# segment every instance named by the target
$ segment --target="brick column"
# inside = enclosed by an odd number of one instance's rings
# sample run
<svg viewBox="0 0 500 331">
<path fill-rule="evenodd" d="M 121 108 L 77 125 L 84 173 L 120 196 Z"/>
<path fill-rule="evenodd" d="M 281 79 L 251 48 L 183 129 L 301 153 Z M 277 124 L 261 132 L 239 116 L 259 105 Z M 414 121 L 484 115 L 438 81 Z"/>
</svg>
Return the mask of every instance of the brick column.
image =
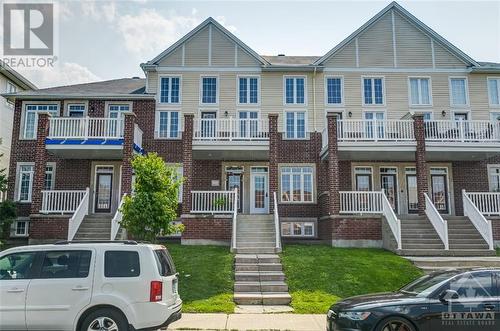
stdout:
<svg viewBox="0 0 500 331">
<path fill-rule="evenodd" d="M 193 188 L 193 165 L 192 150 L 193 130 L 193 126 L 194 114 L 184 114 L 184 130 L 182 136 L 182 152 L 183 172 L 184 180 L 183 184 L 182 201 L 182 213 L 186 214 L 190 213 L 191 205 L 191 192 Z"/>
<path fill-rule="evenodd" d="M 340 182 L 338 150 L 337 124 L 338 124 L 337 120 L 338 114 L 334 113 L 328 113 L 327 116 L 328 144 L 328 179 L 329 201 L 329 208 L 328 213 L 331 215 L 338 215 L 340 211 L 340 196 L 339 192 L 340 188 Z"/>
<path fill-rule="evenodd" d="M 35 160 L 32 189 L 32 195 L 31 214 L 38 214 L 42 205 L 42 196 L 41 191 L 43 190 L 45 178 L 45 171 L 48 155 L 46 150 L 45 141 L 48 134 L 50 113 L 40 112 L 42 113 L 38 113 L 38 122 L 36 140 Z"/>
<path fill-rule="evenodd" d="M 425 215 L 425 199 L 424 194 L 428 192 L 428 173 L 425 156 L 426 152 L 425 139 L 425 135 L 424 118 L 422 114 L 416 114 L 413 116 L 414 122 L 414 131 L 416 142 L 417 143 L 415 156 L 416 168 L 417 183 L 418 199 L 418 211 L 419 215 Z"/>
<path fill-rule="evenodd" d="M 274 212 L 273 192 L 276 192 L 278 201 L 279 200 L 278 183 L 278 142 L 279 138 L 278 127 L 278 117 L 279 115 L 275 113 L 268 114 L 269 122 L 269 196 L 269 207 L 270 213 Z"/>
<path fill-rule="evenodd" d="M 132 112 L 128 112 L 123 115 L 125 116 L 124 123 L 123 153 L 122 164 L 122 172 L 121 195 L 125 194 L 130 194 L 132 191 L 132 181 L 133 171 L 131 162 L 134 154 L 134 135 L 135 119 L 136 115 Z"/>
</svg>

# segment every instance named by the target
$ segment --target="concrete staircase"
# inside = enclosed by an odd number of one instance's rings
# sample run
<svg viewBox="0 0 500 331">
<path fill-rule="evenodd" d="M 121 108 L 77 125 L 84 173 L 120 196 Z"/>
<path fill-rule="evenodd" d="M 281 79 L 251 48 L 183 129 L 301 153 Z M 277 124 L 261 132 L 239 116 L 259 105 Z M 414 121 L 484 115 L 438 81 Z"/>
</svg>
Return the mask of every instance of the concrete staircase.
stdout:
<svg viewBox="0 0 500 331">
<path fill-rule="evenodd" d="M 276 242 L 275 227 L 273 215 L 264 214 L 262 215 L 237 215 L 237 226 L 236 247 L 235 252 L 242 254 L 273 254 L 278 253 L 276 250 Z"/>
<path fill-rule="evenodd" d="M 457 268 L 500 268 L 500 257 L 486 256 L 480 257 L 405 257 L 409 260 L 417 267 L 421 269 L 426 273 L 429 273 L 435 271 L 440 271 Z"/>
<path fill-rule="evenodd" d="M 113 216 L 109 214 L 92 214 L 85 216 L 73 240 L 110 240 L 111 226 L 111 221 Z"/>
<path fill-rule="evenodd" d="M 288 305 L 291 301 L 291 297 L 288 292 L 288 287 L 285 281 L 285 276 L 282 270 L 282 266 L 278 255 L 270 254 L 237 254 L 235 257 L 235 273 L 234 296 L 234 302 L 239 305 Z"/>
</svg>

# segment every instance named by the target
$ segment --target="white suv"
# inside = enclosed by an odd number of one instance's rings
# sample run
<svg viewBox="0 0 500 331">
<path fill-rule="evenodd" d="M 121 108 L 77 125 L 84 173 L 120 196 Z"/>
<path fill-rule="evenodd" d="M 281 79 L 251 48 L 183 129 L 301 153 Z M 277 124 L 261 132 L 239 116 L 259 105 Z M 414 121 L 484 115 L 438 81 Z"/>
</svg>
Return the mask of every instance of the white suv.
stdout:
<svg viewBox="0 0 500 331">
<path fill-rule="evenodd" d="M 164 245 L 140 244 L 133 241 L 109 242 L 63 242 L 49 245 L 26 246 L 9 249 L 0 253 L 0 330 L 62 330 L 81 331 L 98 330 L 102 331 L 151 330 L 166 326 L 181 317 L 182 302 L 178 294 L 178 278 L 170 255 Z"/>
</svg>

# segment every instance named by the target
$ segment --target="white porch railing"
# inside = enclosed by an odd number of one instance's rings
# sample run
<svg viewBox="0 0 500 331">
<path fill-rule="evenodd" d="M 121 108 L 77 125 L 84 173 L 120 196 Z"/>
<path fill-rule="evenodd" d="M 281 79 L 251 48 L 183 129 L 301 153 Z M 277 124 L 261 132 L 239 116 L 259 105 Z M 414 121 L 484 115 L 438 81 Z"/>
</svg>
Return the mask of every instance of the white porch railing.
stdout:
<svg viewBox="0 0 500 331">
<path fill-rule="evenodd" d="M 116 139 L 123 138 L 123 119 L 113 118 L 102 118 L 86 117 L 82 118 L 62 117 L 54 117 L 49 119 L 49 130 L 48 139 Z"/>
<path fill-rule="evenodd" d="M 191 191 L 191 213 L 225 213 L 230 214 L 234 212 L 234 208 L 236 197 L 234 191 Z"/>
<path fill-rule="evenodd" d="M 85 190 L 42 190 L 42 206 L 40 212 L 45 214 L 50 213 L 73 213 L 76 211 L 85 195 L 88 192 Z"/>
<path fill-rule="evenodd" d="M 69 220 L 68 225 L 68 240 L 72 241 L 86 215 L 88 215 L 89 207 L 89 200 L 90 192 L 89 188 L 87 188 L 84 195 L 75 211 L 75 212 Z"/>
<path fill-rule="evenodd" d="M 440 120 L 433 120 L 424 122 L 425 128 L 425 136 L 427 141 L 436 141 L 471 142 L 495 142 L 500 143 L 500 124 L 490 121 L 480 121 L 462 120 L 458 121 Z"/>
<path fill-rule="evenodd" d="M 483 215 L 494 216 L 500 216 L 500 192 L 465 192 L 466 195 Z"/>
<path fill-rule="evenodd" d="M 464 215 L 467 216 L 478 231 L 488 244 L 490 250 L 494 249 L 493 233 L 491 220 L 487 220 L 482 213 L 477 207 L 473 201 L 469 197 L 469 193 L 462 189 L 463 207 L 464 211 Z"/>
<path fill-rule="evenodd" d="M 135 144 L 140 147 L 142 147 L 142 143 L 143 131 L 139 128 L 138 124 L 135 124 L 134 127 L 134 144 Z"/>
<path fill-rule="evenodd" d="M 397 245 L 397 249 L 401 250 L 402 248 L 401 222 L 397 217 L 387 197 L 383 191 L 381 193 L 382 204 L 383 210 L 383 214 L 395 238 Z"/>
<path fill-rule="evenodd" d="M 411 141 L 415 140 L 414 131 L 414 125 L 413 120 L 339 120 L 337 128 L 338 132 L 338 141 L 345 141 Z"/>
<path fill-rule="evenodd" d="M 435 229 L 438 235 L 442 241 L 445 247 L 445 250 L 449 250 L 448 229 L 448 225 L 446 220 L 444 220 L 432 202 L 432 201 L 426 193 L 424 193 L 426 205 L 425 212 L 429 220 Z"/>
<path fill-rule="evenodd" d="M 274 207 L 273 214 L 275 229 L 275 244 L 276 252 L 281 252 L 282 248 L 281 241 L 281 235 L 280 226 L 279 215 L 277 199 L 276 192 L 273 192 L 273 203 Z"/>
<path fill-rule="evenodd" d="M 237 222 L 238 202 L 238 191 L 235 187 L 234 192 L 233 215 L 232 232 L 231 249 L 233 252 L 236 248 L 237 232 Z"/>
<path fill-rule="evenodd" d="M 238 140 L 243 141 L 260 141 L 269 139 L 269 125 L 267 119 L 245 119 L 223 118 L 221 119 L 195 119 L 194 124 L 194 140 L 205 140 L 228 141 Z"/>
<path fill-rule="evenodd" d="M 115 213 L 115 214 L 111 222 L 110 240 L 115 240 L 117 235 L 120 228 L 120 222 L 122 221 L 123 215 L 121 211 L 120 210 L 123 205 L 126 194 L 124 194 L 119 204 L 119 206 Z"/>
<path fill-rule="evenodd" d="M 383 212 L 383 209 L 381 196 L 382 192 L 378 191 L 340 191 L 340 213 L 345 214 L 354 214 L 373 213 L 378 214 Z"/>
</svg>

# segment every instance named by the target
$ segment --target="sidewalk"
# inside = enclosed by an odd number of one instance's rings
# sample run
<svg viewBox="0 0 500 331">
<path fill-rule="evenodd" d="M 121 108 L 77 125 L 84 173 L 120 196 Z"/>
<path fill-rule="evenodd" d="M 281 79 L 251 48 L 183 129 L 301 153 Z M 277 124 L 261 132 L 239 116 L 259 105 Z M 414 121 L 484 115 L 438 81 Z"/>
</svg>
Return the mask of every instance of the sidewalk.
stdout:
<svg viewBox="0 0 500 331">
<path fill-rule="evenodd" d="M 302 331 L 326 331 L 326 314 L 310 314 L 306 315 L 294 314 L 183 314 L 182 319 L 170 325 L 168 330 L 225 330 L 279 330 Z"/>
</svg>

